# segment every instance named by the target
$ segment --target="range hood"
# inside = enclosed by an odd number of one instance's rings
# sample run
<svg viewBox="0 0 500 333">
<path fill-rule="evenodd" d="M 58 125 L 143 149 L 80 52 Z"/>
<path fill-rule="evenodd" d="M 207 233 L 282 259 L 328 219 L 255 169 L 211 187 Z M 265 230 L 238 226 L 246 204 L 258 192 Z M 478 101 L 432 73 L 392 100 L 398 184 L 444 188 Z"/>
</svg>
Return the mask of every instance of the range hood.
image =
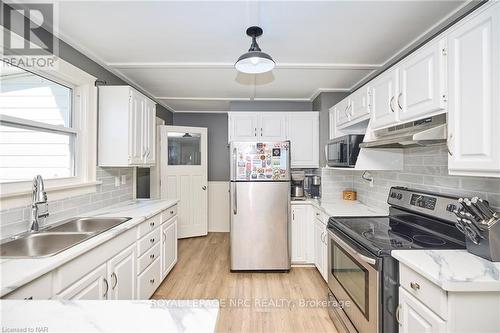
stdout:
<svg viewBox="0 0 500 333">
<path fill-rule="evenodd" d="M 446 141 L 447 135 L 446 114 L 443 114 L 395 126 L 379 130 L 374 132 L 374 139 L 360 144 L 360 148 L 405 148 L 440 144 Z"/>
</svg>

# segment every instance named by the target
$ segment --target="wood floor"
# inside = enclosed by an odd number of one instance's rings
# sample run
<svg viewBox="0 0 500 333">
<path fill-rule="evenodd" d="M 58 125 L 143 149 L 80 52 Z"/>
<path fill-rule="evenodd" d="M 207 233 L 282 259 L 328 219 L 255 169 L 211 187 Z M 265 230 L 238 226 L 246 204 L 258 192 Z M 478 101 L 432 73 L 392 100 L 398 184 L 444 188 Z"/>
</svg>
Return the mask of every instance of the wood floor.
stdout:
<svg viewBox="0 0 500 333">
<path fill-rule="evenodd" d="M 229 233 L 211 233 L 207 236 L 180 240 L 178 261 L 176 265 L 151 298 L 158 299 L 218 299 L 222 302 L 217 325 L 217 332 L 337 332 L 323 304 L 315 304 L 326 300 L 328 286 L 315 268 L 292 268 L 289 273 L 231 273 L 229 267 Z"/>
</svg>

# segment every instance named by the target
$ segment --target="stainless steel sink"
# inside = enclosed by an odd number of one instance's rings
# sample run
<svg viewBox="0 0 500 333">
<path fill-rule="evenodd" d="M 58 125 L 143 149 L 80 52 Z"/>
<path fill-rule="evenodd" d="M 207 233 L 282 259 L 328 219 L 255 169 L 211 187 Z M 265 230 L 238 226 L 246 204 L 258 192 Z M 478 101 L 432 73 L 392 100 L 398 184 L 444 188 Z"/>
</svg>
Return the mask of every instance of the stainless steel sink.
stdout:
<svg viewBox="0 0 500 333">
<path fill-rule="evenodd" d="M 27 233 L 21 234 L 3 242 L 0 246 L 0 258 L 35 258 L 51 256 L 63 251 L 105 231 L 131 219 L 130 217 L 83 217 L 70 219 L 52 227 L 47 228 L 35 233 Z"/>
<path fill-rule="evenodd" d="M 28 234 L 19 238 L 7 242 L 0 245 L 1 258 L 22 258 L 27 257 L 34 258 L 54 255 L 79 243 L 93 236 L 91 233 L 37 233 L 33 234 Z"/>
<path fill-rule="evenodd" d="M 130 217 L 85 217 L 83 218 L 77 218 L 69 220 L 61 224 L 44 230 L 43 232 L 89 232 L 93 233 L 105 231 L 131 219 Z"/>
</svg>

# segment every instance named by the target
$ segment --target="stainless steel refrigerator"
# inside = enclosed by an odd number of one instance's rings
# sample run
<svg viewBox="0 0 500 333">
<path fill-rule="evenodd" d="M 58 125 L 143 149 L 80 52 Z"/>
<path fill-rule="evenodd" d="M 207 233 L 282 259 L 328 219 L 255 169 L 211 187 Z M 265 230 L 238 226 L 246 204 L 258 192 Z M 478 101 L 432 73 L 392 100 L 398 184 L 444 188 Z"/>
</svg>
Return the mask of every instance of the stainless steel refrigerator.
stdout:
<svg viewBox="0 0 500 333">
<path fill-rule="evenodd" d="M 231 270 L 290 270 L 290 260 L 289 224 L 290 216 L 290 141 L 280 142 L 232 142 L 230 146 L 231 162 L 230 200 L 231 204 L 230 215 L 230 240 Z"/>
</svg>

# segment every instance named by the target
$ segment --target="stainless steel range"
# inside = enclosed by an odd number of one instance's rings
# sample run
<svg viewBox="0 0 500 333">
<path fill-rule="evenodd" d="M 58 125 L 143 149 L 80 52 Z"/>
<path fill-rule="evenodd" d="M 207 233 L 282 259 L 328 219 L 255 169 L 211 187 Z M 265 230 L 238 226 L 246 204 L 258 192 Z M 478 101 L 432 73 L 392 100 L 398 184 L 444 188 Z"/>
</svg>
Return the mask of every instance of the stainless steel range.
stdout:
<svg viewBox="0 0 500 333">
<path fill-rule="evenodd" d="M 459 207 L 458 198 L 455 197 L 398 187 L 392 187 L 389 193 L 388 202 L 390 206 L 389 216 L 371 217 L 331 217 L 328 226 L 328 269 L 329 301 L 345 304 L 343 308 L 331 306 L 329 313 L 339 332 L 380 333 L 399 332 L 396 317 L 398 301 L 398 291 L 399 275 L 398 262 L 390 256 L 391 250 L 446 249 L 465 249 L 465 237 L 456 227 L 456 217 L 453 211 Z"/>
</svg>

